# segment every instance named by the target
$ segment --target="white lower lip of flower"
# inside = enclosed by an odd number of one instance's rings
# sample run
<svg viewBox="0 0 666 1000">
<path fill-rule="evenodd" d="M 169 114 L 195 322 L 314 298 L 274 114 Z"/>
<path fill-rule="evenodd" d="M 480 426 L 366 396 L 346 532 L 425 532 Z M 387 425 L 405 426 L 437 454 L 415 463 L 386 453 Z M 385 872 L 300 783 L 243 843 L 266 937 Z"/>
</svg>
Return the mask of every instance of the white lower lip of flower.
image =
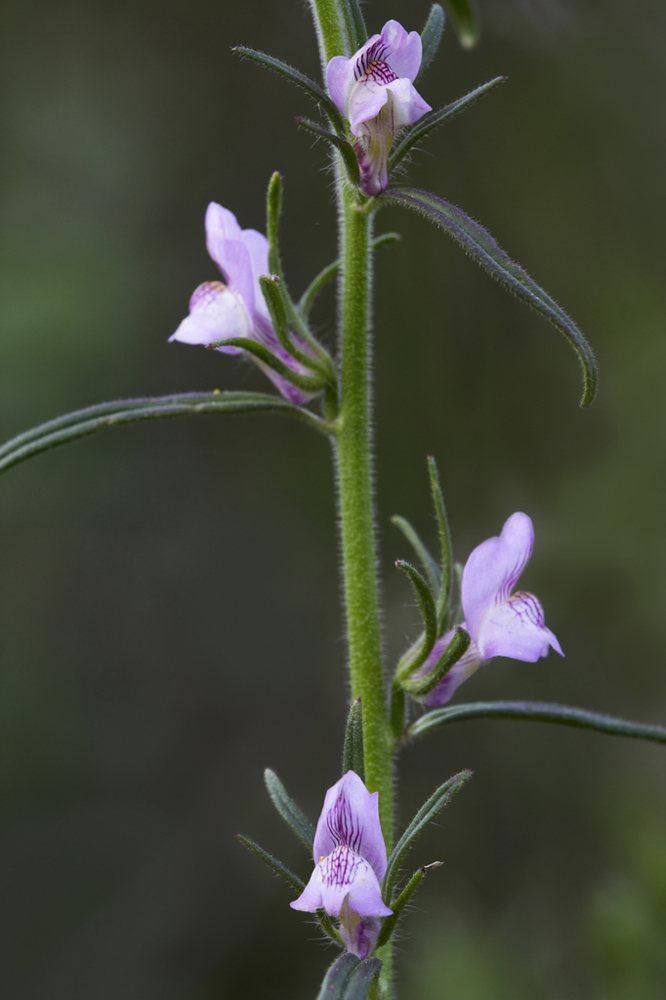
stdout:
<svg viewBox="0 0 666 1000">
<path fill-rule="evenodd" d="M 253 321 L 241 296 L 231 288 L 221 282 L 206 282 L 198 287 L 193 294 L 190 303 L 190 314 L 180 325 L 170 339 L 190 344 L 207 345 L 219 340 L 241 337 L 249 338 L 253 336 Z M 239 349 L 232 347 L 220 349 L 235 353 Z"/>
</svg>

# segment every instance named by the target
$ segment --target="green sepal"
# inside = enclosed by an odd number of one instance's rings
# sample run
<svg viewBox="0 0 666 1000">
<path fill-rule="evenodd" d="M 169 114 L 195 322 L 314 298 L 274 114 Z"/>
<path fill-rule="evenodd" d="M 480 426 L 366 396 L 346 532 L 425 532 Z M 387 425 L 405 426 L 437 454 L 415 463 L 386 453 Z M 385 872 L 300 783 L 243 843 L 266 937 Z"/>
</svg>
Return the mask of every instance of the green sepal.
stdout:
<svg viewBox="0 0 666 1000">
<path fill-rule="evenodd" d="M 642 723 L 637 723 L 608 715 L 570 706 L 537 702 L 505 701 L 491 701 L 448 706 L 426 713 L 413 723 L 406 732 L 405 741 L 419 737 L 453 722 L 484 718 L 520 720 L 559 724 L 588 729 L 606 734 L 666 743 L 666 727 Z"/>
<path fill-rule="evenodd" d="M 342 13 L 349 43 L 349 54 L 352 55 L 363 46 L 368 39 L 367 30 L 358 0 L 338 0 Z"/>
<path fill-rule="evenodd" d="M 267 229 L 268 251 L 268 265 L 270 273 L 281 277 L 283 275 L 279 250 L 279 222 L 282 205 L 282 179 L 279 172 L 274 172 L 270 179 L 267 191 Z"/>
<path fill-rule="evenodd" d="M 313 848 L 315 829 L 313 825 L 300 808 L 289 795 L 281 781 L 274 771 L 268 768 L 264 772 L 264 779 L 265 785 L 272 802 L 279 813 L 292 830 L 311 852 Z"/>
<path fill-rule="evenodd" d="M 415 82 L 432 61 L 440 45 L 445 27 L 445 15 L 442 6 L 438 3 L 434 3 L 431 8 L 428 17 L 421 33 L 422 57 L 420 67 Z"/>
<path fill-rule="evenodd" d="M 297 308 L 302 317 L 306 320 L 317 296 L 330 281 L 340 272 L 340 261 L 336 260 L 321 271 L 313 280 L 300 298 Z M 372 242 L 373 250 L 402 240 L 400 234 L 393 232 L 389 232 L 376 237 Z"/>
<path fill-rule="evenodd" d="M 422 639 L 402 658 L 396 675 L 400 681 L 409 677 L 425 660 L 431 651 L 437 638 L 437 615 L 435 602 L 427 583 L 415 567 L 403 560 L 397 560 L 395 566 L 405 572 L 409 578 L 423 619 L 425 632 Z"/>
<path fill-rule="evenodd" d="M 402 137 L 389 158 L 388 167 L 390 173 L 404 158 L 416 144 L 449 119 L 464 110 L 499 84 L 506 81 L 509 77 L 499 76 L 480 86 L 453 102 L 438 110 L 429 112 L 402 133 Z"/>
<path fill-rule="evenodd" d="M 22 433 L 0 446 L 0 473 L 30 458 L 50 449 L 107 428 L 134 422 L 193 415 L 266 411 L 273 411 L 295 417 L 326 434 L 334 433 L 334 428 L 306 408 L 292 404 L 280 396 L 263 393 L 229 392 L 216 391 L 211 393 L 187 393 L 161 397 L 148 397 L 103 403 L 64 415 Z"/>
<path fill-rule="evenodd" d="M 376 982 L 382 967 L 381 960 L 375 957 L 369 957 L 360 962 L 353 970 L 340 1000 L 367 1000 L 373 986 Z"/>
<path fill-rule="evenodd" d="M 469 648 L 471 641 L 469 633 L 462 627 L 458 625 L 450 642 L 430 671 L 424 677 L 417 679 L 404 678 L 398 675 L 398 681 L 406 692 L 413 697 L 418 698 L 426 697 L 443 679 Z"/>
<path fill-rule="evenodd" d="M 342 1000 L 344 992 L 353 971 L 360 963 L 360 959 L 351 953 L 347 952 L 338 957 L 329 968 L 323 981 L 316 1000 Z"/>
<path fill-rule="evenodd" d="M 465 48 L 471 48 L 477 44 L 479 37 L 479 25 L 473 0 L 444 0 L 461 45 Z"/>
<path fill-rule="evenodd" d="M 424 216 L 453 238 L 493 277 L 539 312 L 562 332 L 577 354 L 583 370 L 584 386 L 581 406 L 588 406 L 597 394 L 598 370 L 592 349 L 575 323 L 553 299 L 517 264 L 502 250 L 492 236 L 480 225 L 455 206 L 432 194 L 412 187 L 397 187 L 390 189 L 381 196 L 382 200 L 407 207 Z"/>
<path fill-rule="evenodd" d="M 449 779 L 437 789 L 418 811 L 400 838 L 390 857 L 382 884 L 382 892 L 384 900 L 390 898 L 399 867 L 403 859 L 417 838 L 472 776 L 472 771 L 464 770 Z"/>
<path fill-rule="evenodd" d="M 441 633 L 446 630 L 452 586 L 452 547 L 449 524 L 437 467 L 434 457 L 427 457 L 432 499 L 435 510 L 439 537 L 441 566 L 439 575 L 440 581 L 436 603 L 438 623 L 438 632 Z"/>
<path fill-rule="evenodd" d="M 235 346 L 241 348 L 254 357 L 262 364 L 275 371 L 295 386 L 305 392 L 315 394 L 320 392 L 324 387 L 326 381 L 321 375 L 306 375 L 297 372 L 288 366 L 263 344 L 250 338 L 242 337 L 236 337 L 211 342 L 205 348 L 212 350 L 221 346 Z"/>
<path fill-rule="evenodd" d="M 395 900 L 390 903 L 390 907 L 393 911 L 392 915 L 385 917 L 376 946 L 378 949 L 388 942 L 406 905 L 420 884 L 428 870 L 442 866 L 442 862 L 434 862 L 418 869 L 413 875 Z"/>
<path fill-rule="evenodd" d="M 258 857 L 275 873 L 300 894 L 305 888 L 305 883 L 295 874 L 281 862 L 266 851 L 250 838 L 238 833 L 237 838 L 241 843 Z"/>
<path fill-rule="evenodd" d="M 310 96 L 326 115 L 338 134 L 344 137 L 347 133 L 347 124 L 334 104 L 322 88 L 314 81 L 298 70 L 277 58 L 245 46 L 232 47 L 233 52 L 279 74 L 299 86 Z"/>
<path fill-rule="evenodd" d="M 347 140 L 334 133 L 329 131 L 317 123 L 307 118 L 297 117 L 295 122 L 303 129 L 329 142 L 342 156 L 350 183 L 355 187 L 360 187 L 360 171 L 358 161 L 352 146 Z"/>
<path fill-rule="evenodd" d="M 433 591 L 439 593 L 441 586 L 441 572 L 434 559 L 414 528 L 405 518 L 395 514 L 391 519 L 391 523 L 397 527 L 411 544 L 425 571 Z"/>
<path fill-rule="evenodd" d="M 320 357 L 316 358 L 301 348 L 294 340 L 291 334 L 288 313 L 288 294 L 281 278 L 276 275 L 261 275 L 259 279 L 259 284 L 271 317 L 274 329 L 279 342 L 283 349 L 302 365 L 308 368 L 330 385 L 335 386 L 335 375 L 332 365 L 323 365 Z"/>
<path fill-rule="evenodd" d="M 352 769 L 365 783 L 365 771 L 362 716 L 362 704 L 360 698 L 356 698 L 351 704 L 347 719 L 343 749 L 342 771 L 343 775 Z"/>
</svg>

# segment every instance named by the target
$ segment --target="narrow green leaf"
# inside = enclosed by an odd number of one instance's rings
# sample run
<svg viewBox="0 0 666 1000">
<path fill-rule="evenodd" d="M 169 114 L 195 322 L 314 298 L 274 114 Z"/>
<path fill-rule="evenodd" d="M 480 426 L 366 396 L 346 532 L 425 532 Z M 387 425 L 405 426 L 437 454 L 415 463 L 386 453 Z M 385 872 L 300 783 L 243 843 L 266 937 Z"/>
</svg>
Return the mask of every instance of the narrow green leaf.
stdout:
<svg viewBox="0 0 666 1000">
<path fill-rule="evenodd" d="M 289 885 L 300 894 L 305 889 L 305 883 L 281 862 L 262 848 L 250 838 L 237 833 L 237 839 L 247 848 L 257 856 L 270 868 Z"/>
<path fill-rule="evenodd" d="M 424 697 L 437 687 L 442 680 L 467 651 L 471 642 L 471 638 L 468 632 L 460 626 L 456 626 L 453 637 L 444 651 L 427 675 L 419 679 L 399 678 L 401 685 L 405 691 L 413 697 L 418 698 Z"/>
<path fill-rule="evenodd" d="M 254 357 L 262 364 L 276 372 L 295 386 L 305 392 L 315 394 L 321 392 L 324 387 L 325 379 L 319 375 L 305 375 L 297 372 L 288 366 L 263 344 L 250 338 L 242 337 L 235 337 L 212 342 L 205 347 L 210 350 L 223 346 L 238 346 Z"/>
<path fill-rule="evenodd" d="M 411 524 L 403 517 L 396 515 L 391 518 L 391 523 L 395 525 L 403 534 L 413 547 L 425 571 L 431 586 L 434 592 L 439 593 L 441 586 L 441 575 L 440 570 L 430 553 Z"/>
<path fill-rule="evenodd" d="M 452 777 L 437 789 L 418 811 L 398 842 L 389 860 L 382 885 L 384 898 L 390 898 L 399 866 L 416 839 L 449 802 L 452 798 L 472 776 L 472 771 L 464 770 Z"/>
<path fill-rule="evenodd" d="M 432 649 L 437 638 L 437 615 L 435 603 L 427 583 L 415 567 L 403 560 L 397 560 L 395 566 L 407 574 L 415 594 L 424 623 L 425 633 L 417 655 L 408 657 L 409 659 L 399 671 L 399 676 L 401 680 L 412 674 L 425 660 Z"/>
<path fill-rule="evenodd" d="M 608 715 L 570 706 L 537 702 L 507 701 L 490 701 L 456 705 L 437 709 L 422 716 L 411 725 L 407 732 L 407 739 L 413 739 L 453 722 L 485 718 L 498 718 L 552 723 L 588 729 L 607 734 L 657 742 L 666 744 L 666 727 L 633 722 Z"/>
<path fill-rule="evenodd" d="M 444 0 L 460 42 L 464 48 L 471 48 L 478 42 L 479 34 L 479 26 L 473 0 Z"/>
<path fill-rule="evenodd" d="M 428 466 L 433 504 L 435 509 L 439 537 L 441 558 L 440 585 L 436 602 L 438 621 L 438 631 L 442 631 L 448 612 L 452 586 L 452 545 L 447 515 L 437 467 L 434 457 L 428 456 Z"/>
<path fill-rule="evenodd" d="M 359 957 L 347 952 L 338 957 L 329 968 L 323 981 L 317 1000 L 344 1000 L 344 990 L 348 983 L 352 973 L 360 963 Z"/>
<path fill-rule="evenodd" d="M 430 865 L 421 867 L 414 873 L 405 887 L 394 902 L 389 905 L 394 913 L 384 919 L 377 943 L 377 948 L 380 948 L 388 942 L 406 905 L 420 884 L 429 868 L 441 866 L 441 862 L 435 862 Z"/>
<path fill-rule="evenodd" d="M 596 394 L 598 375 L 597 366 L 592 350 L 576 324 L 552 298 L 532 280 L 520 266 L 511 260 L 487 231 L 458 208 L 435 195 L 411 187 L 401 187 L 388 190 L 382 199 L 408 207 L 432 221 L 457 241 L 489 274 L 551 321 L 565 336 L 578 355 L 584 374 L 584 391 L 580 406 L 588 406 Z"/>
<path fill-rule="evenodd" d="M 348 141 L 307 118 L 297 117 L 295 122 L 303 129 L 325 140 L 341 153 L 350 183 L 356 187 L 360 186 L 360 171 L 357 158 L 351 145 Z"/>
<path fill-rule="evenodd" d="M 382 966 L 382 962 L 377 958 L 371 957 L 363 960 L 353 969 L 347 985 L 342 995 L 342 1000 L 367 1000 L 371 989 L 377 978 Z"/>
<path fill-rule="evenodd" d="M 338 0 L 342 13 L 349 42 L 349 54 L 352 55 L 365 44 L 368 38 L 367 31 L 358 0 Z"/>
<path fill-rule="evenodd" d="M 284 786 L 275 772 L 267 768 L 264 772 L 264 779 L 267 791 L 274 805 L 281 816 L 308 849 L 312 852 L 315 833 L 314 826 L 299 807 L 289 795 Z"/>
<path fill-rule="evenodd" d="M 268 265 L 270 273 L 274 275 L 282 276 L 282 270 L 279 249 L 279 222 L 282 204 L 282 179 L 279 172 L 274 172 L 270 180 L 267 192 L 267 229 L 268 251 Z"/>
<path fill-rule="evenodd" d="M 344 137 L 347 133 L 347 125 L 341 114 L 325 92 L 317 83 L 295 68 L 272 56 L 244 46 L 239 46 L 232 49 L 238 55 L 276 72 L 302 88 L 317 104 L 326 115 L 338 134 Z"/>
<path fill-rule="evenodd" d="M 364 750 L 362 722 L 362 704 L 360 698 L 356 698 L 351 704 L 347 720 L 343 750 L 342 775 L 346 774 L 350 770 L 354 771 L 365 783 L 365 773 Z"/>
<path fill-rule="evenodd" d="M 328 435 L 334 431 L 326 422 L 307 409 L 290 403 L 282 397 L 261 393 L 229 392 L 188 393 L 172 396 L 143 398 L 99 404 L 49 421 L 17 436 L 0 447 L 0 473 L 32 457 L 57 446 L 68 443 L 106 428 L 141 421 L 202 414 L 232 413 L 262 411 L 273 411 L 293 416 Z"/>
<path fill-rule="evenodd" d="M 439 3 L 434 3 L 431 8 L 427 20 L 421 33 L 422 51 L 422 58 L 416 80 L 431 63 L 440 45 L 445 25 L 445 16 L 444 11 Z"/>
<path fill-rule="evenodd" d="M 313 280 L 301 297 L 297 307 L 300 314 L 306 320 L 317 296 L 323 289 L 339 272 L 340 263 L 338 259 L 321 271 Z M 400 241 L 400 234 L 393 232 L 389 232 L 376 237 L 373 241 L 373 249 L 375 250 L 383 246 Z"/>
<path fill-rule="evenodd" d="M 404 130 L 400 140 L 390 156 L 388 166 L 389 173 L 400 163 L 416 144 L 441 125 L 457 114 L 464 110 L 499 84 L 507 80 L 507 76 L 499 76 L 480 86 L 453 102 L 438 110 L 432 111 L 423 116 L 418 122 Z"/>
</svg>

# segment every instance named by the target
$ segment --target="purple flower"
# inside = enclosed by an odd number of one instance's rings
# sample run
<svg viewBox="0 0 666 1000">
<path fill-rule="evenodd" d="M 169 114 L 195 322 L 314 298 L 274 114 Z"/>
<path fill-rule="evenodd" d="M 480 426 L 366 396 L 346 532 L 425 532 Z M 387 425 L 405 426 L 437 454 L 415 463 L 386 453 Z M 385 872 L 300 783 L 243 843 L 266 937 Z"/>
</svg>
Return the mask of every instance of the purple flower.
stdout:
<svg viewBox="0 0 666 1000">
<path fill-rule="evenodd" d="M 473 550 L 464 568 L 462 580 L 462 606 L 465 618 L 464 626 L 472 638 L 470 647 L 439 684 L 424 700 L 430 708 L 447 703 L 457 688 L 486 660 L 497 655 L 533 662 L 548 653 L 549 646 L 564 656 L 556 636 L 545 626 L 542 606 L 535 596 L 526 592 L 512 592 L 532 553 L 534 538 L 532 521 L 525 513 L 516 512 L 506 522 L 499 537 L 491 537 Z M 452 629 L 439 639 L 417 676 L 425 676 L 438 660 L 454 634 Z"/>
<path fill-rule="evenodd" d="M 380 919 L 393 913 L 382 901 L 380 883 L 387 868 L 387 856 L 378 813 L 378 793 L 369 793 L 358 775 L 350 769 L 327 793 L 317 826 L 313 845 L 315 869 L 306 887 L 299 898 L 290 904 L 293 909 L 311 912 L 323 907 L 327 913 L 340 919 L 340 933 L 348 950 L 363 959 L 373 950 L 381 925 Z"/>
<path fill-rule="evenodd" d="M 254 339 L 266 346 L 295 372 L 305 373 L 305 369 L 282 348 L 275 333 L 259 283 L 259 277 L 268 274 L 268 241 L 264 235 L 252 229 L 242 230 L 232 212 L 213 202 L 208 207 L 205 220 L 207 250 L 222 273 L 224 281 L 208 281 L 197 287 L 190 300 L 190 313 L 169 339 L 191 344 L 207 345 L 220 340 L 242 337 Z M 312 397 L 295 387 L 286 379 L 257 361 L 282 394 L 291 402 L 300 404 Z M 231 345 L 216 348 L 223 353 L 239 354 L 241 349 Z"/>
<path fill-rule="evenodd" d="M 332 99 L 344 116 L 349 120 L 352 134 L 357 140 L 354 147 L 361 170 L 363 190 L 370 195 L 378 195 L 388 187 L 387 161 L 395 136 L 405 126 L 415 122 L 431 109 L 411 84 L 420 69 L 422 53 L 421 37 L 414 31 L 408 33 L 397 21 L 389 20 L 379 35 L 373 35 L 352 58 L 337 56 L 330 60 L 327 69 L 327 83 Z"/>
</svg>

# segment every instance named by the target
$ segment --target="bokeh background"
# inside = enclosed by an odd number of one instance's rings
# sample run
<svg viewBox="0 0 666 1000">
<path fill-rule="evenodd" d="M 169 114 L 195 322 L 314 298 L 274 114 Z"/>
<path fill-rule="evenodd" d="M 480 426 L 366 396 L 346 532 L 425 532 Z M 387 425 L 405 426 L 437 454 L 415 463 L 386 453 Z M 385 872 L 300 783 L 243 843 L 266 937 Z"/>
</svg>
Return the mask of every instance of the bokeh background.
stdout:
<svg viewBox="0 0 666 1000">
<path fill-rule="evenodd" d="M 0 482 L 0 773 L 2 781 L 0 991 L 7 1000 L 199 1000 L 312 997 L 331 956 L 304 918 L 288 909 L 289 891 L 233 840 L 240 828 L 307 876 L 310 862 L 272 811 L 262 787 L 262 768 L 272 765 L 313 818 L 338 772 L 346 690 L 332 479 L 328 445 L 305 428 L 268 415 L 193 419 L 107 431 L 18 467 Z M 576 704 L 648 721 L 666 723 L 666 579 L 664 438 L 666 434 L 665 121 L 666 8 L 659 0 L 481 0 L 483 43 L 463 53 L 450 29 L 420 91 L 436 107 L 500 73 L 510 81 L 434 136 L 411 166 L 411 182 L 440 193 L 474 215 L 574 315 L 597 349 L 603 379 L 597 404 L 581 412 L 578 362 L 556 331 L 497 286 L 436 229 L 394 208 L 380 213 L 378 230 L 400 229 L 404 241 L 383 251 L 378 262 L 376 337 L 377 498 L 388 663 L 393 663 L 418 623 L 412 597 L 391 563 L 408 553 L 389 516 L 401 512 L 434 540 L 424 455 L 439 458 L 459 559 L 521 508 L 533 516 L 538 545 L 522 584 L 538 593 L 567 655 L 529 664 L 498 660 L 471 679 L 456 698 L 536 698 Z M 326 150 L 294 127 L 295 115 L 312 112 L 301 93 L 229 53 L 235 43 L 266 49 L 316 75 L 316 48 L 306 3 L 191 0 L 4 0 L 0 14 L 2 139 L 0 210 L 0 426 L 3 439 L 52 416 L 105 399 L 180 391 L 267 387 L 259 372 L 232 359 L 165 341 L 183 316 L 193 287 L 216 274 L 202 240 L 204 209 L 213 198 L 232 208 L 244 227 L 263 228 L 264 191 L 274 168 L 285 174 L 284 258 L 296 293 L 334 256 L 334 213 Z M 401 813 L 406 820 L 437 783 L 466 765 L 477 775 L 417 849 L 414 863 L 446 862 L 424 887 L 400 945 L 402 995 L 414 1000 L 634 1000 L 666 997 L 666 749 L 533 723 L 486 722 L 454 726 L 407 751 L 402 760 Z M 371 31 L 391 16 L 420 29 L 428 0 L 373 0 L 364 7 Z M 333 341 L 333 294 L 315 312 L 320 335 Z"/>
</svg>

